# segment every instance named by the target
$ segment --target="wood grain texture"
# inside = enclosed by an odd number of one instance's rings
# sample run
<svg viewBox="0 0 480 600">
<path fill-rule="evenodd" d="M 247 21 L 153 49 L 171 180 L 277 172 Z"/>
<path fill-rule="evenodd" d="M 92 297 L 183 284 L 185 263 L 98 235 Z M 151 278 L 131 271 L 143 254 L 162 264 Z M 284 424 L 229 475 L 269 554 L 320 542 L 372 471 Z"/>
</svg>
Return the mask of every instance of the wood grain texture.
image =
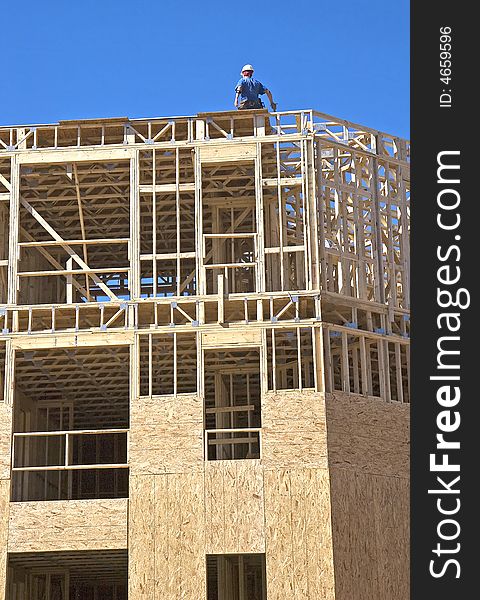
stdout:
<svg viewBox="0 0 480 600">
<path fill-rule="evenodd" d="M 10 482 L 7 480 L 0 480 L 0 600 L 5 600 L 7 565 L 8 529 L 9 507 Z"/>
<path fill-rule="evenodd" d="M 407 600 L 409 596 L 409 487 L 408 480 L 404 478 L 375 475 L 345 469 L 333 468 L 331 474 L 332 520 L 336 594 L 336 600 L 400 600 Z"/>
<path fill-rule="evenodd" d="M 109 332 L 95 333 L 91 332 L 65 333 L 58 333 L 54 335 L 44 336 L 41 335 L 15 338 L 12 341 L 13 348 L 17 350 L 23 350 L 59 348 L 90 347 L 112 345 L 123 345 L 133 343 L 134 335 L 133 331 L 122 331 L 120 332 Z"/>
<path fill-rule="evenodd" d="M 132 477 L 129 519 L 129 597 L 136 599 L 144 598 L 150 600 L 173 600 L 179 598 L 187 600 L 196 600 L 205 588 L 204 489 L 203 473 L 192 472 L 156 475 L 144 475 Z"/>
<path fill-rule="evenodd" d="M 206 554 L 210 554 L 263 552 L 265 547 L 264 524 L 263 469 L 258 460 L 246 460 L 244 461 L 213 461 L 205 464 L 205 509 Z"/>
<path fill-rule="evenodd" d="M 307 600 L 319 598 L 330 600 L 334 600 L 335 596 L 334 583 L 328 473 L 326 469 L 280 469 L 276 471 L 265 470 L 265 500 L 267 577 L 268 599 L 278 600 L 287 598 Z"/>
<path fill-rule="evenodd" d="M 238 161 L 249 159 L 252 160 L 256 157 L 256 144 L 231 144 L 233 143 L 225 144 L 206 146 L 201 146 L 199 150 L 201 163 L 210 163 Z"/>
<path fill-rule="evenodd" d="M 134 598 L 153 598 L 155 585 L 155 555 L 154 551 L 155 541 L 154 513 L 155 509 L 155 481 L 153 475 L 145 475 L 141 476 L 130 476 L 129 489 L 128 535 L 129 585 L 129 593 Z"/>
<path fill-rule="evenodd" d="M 166 511 L 159 515 L 160 504 L 156 509 L 156 514 L 160 521 L 168 519 L 168 527 L 167 531 L 161 528 L 156 530 L 155 540 L 156 544 L 156 553 L 160 552 L 167 555 L 167 562 L 156 561 L 156 580 L 158 585 L 156 598 L 173 600 L 180 597 L 190 600 L 195 600 L 205 587 L 205 561 L 203 473 L 191 473 L 187 474 L 175 474 L 155 477 L 158 483 L 162 477 L 166 477 L 166 487 L 163 488 L 166 496 Z"/>
<path fill-rule="evenodd" d="M 158 396 L 151 398 L 144 397 L 136 398 L 131 404 L 131 424 L 129 448 L 130 469 L 133 475 L 188 472 L 193 469 L 199 471 L 203 471 L 203 422 L 202 403 L 199 397 L 195 395 L 181 395 L 177 396 Z"/>
<path fill-rule="evenodd" d="M 404 477 L 409 477 L 409 404 L 390 403 L 347 394 L 326 394 L 326 404 L 328 447 L 328 460 L 330 467 L 349 468 L 367 473 Z"/>
<path fill-rule="evenodd" d="M 8 552 L 43 552 L 53 550 L 122 549 L 127 547 L 127 499 L 105 499 L 101 500 L 82 500 L 10 503 Z"/>
<path fill-rule="evenodd" d="M 262 462 L 266 468 L 293 467 L 325 468 L 327 464 L 327 443 L 325 417 L 324 395 L 309 391 L 289 391 L 266 394 L 262 399 Z"/>
<path fill-rule="evenodd" d="M 0 401 L 0 480 L 11 478 L 10 477 L 11 440 L 12 424 L 12 407 Z"/>
</svg>

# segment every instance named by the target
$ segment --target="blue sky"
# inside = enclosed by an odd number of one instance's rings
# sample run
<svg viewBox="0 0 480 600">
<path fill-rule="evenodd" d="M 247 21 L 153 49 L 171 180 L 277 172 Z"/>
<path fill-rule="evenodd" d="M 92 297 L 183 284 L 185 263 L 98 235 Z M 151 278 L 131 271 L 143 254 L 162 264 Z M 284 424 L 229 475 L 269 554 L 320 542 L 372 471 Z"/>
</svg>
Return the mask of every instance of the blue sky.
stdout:
<svg viewBox="0 0 480 600">
<path fill-rule="evenodd" d="M 2 9 L 2 20 L 10 34 L 4 36 L 0 57 L 2 80 L 0 87 L 0 125 L 50 123 L 63 119 L 127 116 L 131 118 L 182 115 L 233 108 L 234 88 L 242 65 L 250 61 L 255 67 L 255 77 L 271 89 L 280 110 L 310 108 L 404 137 L 409 137 L 409 0 L 305 0 L 264 2 L 247 0 L 232 2 L 225 0 L 6 0 Z"/>
</svg>

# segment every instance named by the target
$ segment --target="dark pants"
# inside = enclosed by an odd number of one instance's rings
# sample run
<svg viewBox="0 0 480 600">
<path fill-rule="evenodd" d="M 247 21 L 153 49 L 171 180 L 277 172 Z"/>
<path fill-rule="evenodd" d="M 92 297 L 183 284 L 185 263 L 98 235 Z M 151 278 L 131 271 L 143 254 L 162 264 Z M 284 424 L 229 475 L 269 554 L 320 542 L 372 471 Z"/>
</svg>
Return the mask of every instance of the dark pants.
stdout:
<svg viewBox="0 0 480 600">
<path fill-rule="evenodd" d="M 264 108 L 264 106 L 263 102 L 259 99 L 255 100 L 257 101 L 248 101 L 248 100 L 243 102 L 238 106 L 238 110 L 249 109 L 259 109 Z"/>
</svg>

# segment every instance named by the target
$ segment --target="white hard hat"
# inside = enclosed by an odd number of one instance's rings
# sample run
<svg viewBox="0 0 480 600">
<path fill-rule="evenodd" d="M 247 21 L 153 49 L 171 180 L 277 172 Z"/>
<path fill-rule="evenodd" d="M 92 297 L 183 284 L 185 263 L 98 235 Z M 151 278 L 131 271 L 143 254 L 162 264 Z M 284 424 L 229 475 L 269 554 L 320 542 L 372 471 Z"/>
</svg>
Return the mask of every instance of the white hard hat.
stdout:
<svg viewBox="0 0 480 600">
<path fill-rule="evenodd" d="M 242 67 L 241 72 L 242 74 L 245 71 L 254 71 L 254 69 L 252 65 L 251 64 L 247 64 Z"/>
</svg>

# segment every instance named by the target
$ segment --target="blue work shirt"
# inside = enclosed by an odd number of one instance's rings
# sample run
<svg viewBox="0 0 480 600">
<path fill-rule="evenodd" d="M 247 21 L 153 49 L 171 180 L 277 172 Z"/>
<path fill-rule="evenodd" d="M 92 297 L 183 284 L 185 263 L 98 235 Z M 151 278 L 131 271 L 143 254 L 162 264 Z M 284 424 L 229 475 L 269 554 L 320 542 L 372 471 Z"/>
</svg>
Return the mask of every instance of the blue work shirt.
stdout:
<svg viewBox="0 0 480 600">
<path fill-rule="evenodd" d="M 238 82 L 235 88 L 235 92 L 240 92 L 240 102 L 249 101 L 255 102 L 254 101 L 258 100 L 258 96 L 266 93 L 267 88 L 260 82 L 252 78 L 246 77 L 242 77 Z"/>
</svg>

